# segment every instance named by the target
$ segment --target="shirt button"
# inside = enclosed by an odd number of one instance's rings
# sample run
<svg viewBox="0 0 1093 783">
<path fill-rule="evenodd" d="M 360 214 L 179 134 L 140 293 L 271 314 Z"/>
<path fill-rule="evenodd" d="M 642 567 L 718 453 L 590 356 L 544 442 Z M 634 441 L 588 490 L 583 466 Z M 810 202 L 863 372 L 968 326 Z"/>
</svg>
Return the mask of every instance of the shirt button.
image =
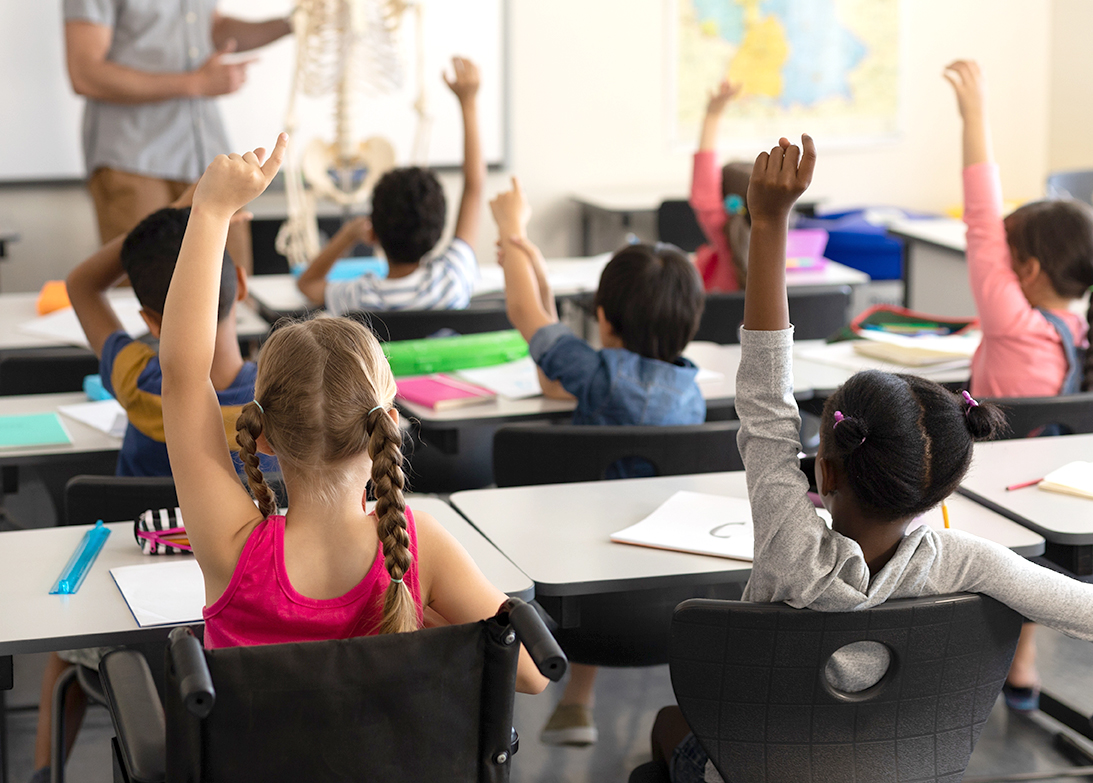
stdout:
<svg viewBox="0 0 1093 783">
<path fill-rule="evenodd" d="M 198 58 L 200 53 L 198 47 L 190 47 L 189 52 L 189 57 L 195 60 Z"/>
<path fill-rule="evenodd" d="M 194 24 L 197 18 L 196 13 L 191 11 L 187 13 L 185 18 L 186 22 L 190 24 Z"/>
</svg>

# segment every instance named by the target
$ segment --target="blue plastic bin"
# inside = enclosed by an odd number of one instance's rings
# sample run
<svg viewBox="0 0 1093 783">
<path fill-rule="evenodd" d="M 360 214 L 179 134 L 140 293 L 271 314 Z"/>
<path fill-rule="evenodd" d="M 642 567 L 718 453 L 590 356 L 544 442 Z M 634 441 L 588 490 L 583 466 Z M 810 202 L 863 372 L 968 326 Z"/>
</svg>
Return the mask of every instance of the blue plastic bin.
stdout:
<svg viewBox="0 0 1093 783">
<path fill-rule="evenodd" d="M 902 279 L 903 243 L 887 234 L 885 227 L 869 223 L 864 219 L 865 210 L 854 210 L 812 218 L 801 218 L 794 224 L 794 228 L 819 228 L 828 231 L 829 237 L 824 256 L 831 260 L 867 273 L 874 280 Z"/>
</svg>

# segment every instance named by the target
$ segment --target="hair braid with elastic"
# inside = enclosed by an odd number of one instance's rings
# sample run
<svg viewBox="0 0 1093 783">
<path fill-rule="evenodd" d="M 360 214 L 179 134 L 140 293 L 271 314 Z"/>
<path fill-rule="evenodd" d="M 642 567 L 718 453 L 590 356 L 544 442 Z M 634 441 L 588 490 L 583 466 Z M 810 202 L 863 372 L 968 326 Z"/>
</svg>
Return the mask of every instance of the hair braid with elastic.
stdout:
<svg viewBox="0 0 1093 783">
<path fill-rule="evenodd" d="M 392 580 L 384 594 L 383 615 L 379 633 L 397 633 L 417 630 L 419 626 L 417 610 L 409 587 L 402 581 L 413 565 L 403 492 L 405 479 L 402 467 L 401 432 L 386 410 L 380 409 L 367 414 L 365 426 L 368 434 L 368 452 L 372 462 L 371 478 L 376 499 L 375 512 L 378 520 L 377 531 L 383 550 L 385 567 Z"/>
<path fill-rule="evenodd" d="M 256 441 L 263 431 L 262 416 L 256 403 L 251 402 L 244 405 L 236 421 L 236 436 L 240 449 L 240 456 L 243 461 L 248 484 L 253 495 L 258 502 L 258 508 L 264 517 L 269 517 L 277 511 L 275 495 L 267 483 L 260 467 Z"/>
</svg>

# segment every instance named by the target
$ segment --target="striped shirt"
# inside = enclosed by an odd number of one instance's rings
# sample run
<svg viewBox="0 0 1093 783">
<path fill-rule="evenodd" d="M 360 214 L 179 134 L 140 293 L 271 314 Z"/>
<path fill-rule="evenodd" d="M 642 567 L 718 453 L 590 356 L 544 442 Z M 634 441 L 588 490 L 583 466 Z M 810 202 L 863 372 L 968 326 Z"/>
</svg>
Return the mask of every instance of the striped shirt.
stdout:
<svg viewBox="0 0 1093 783">
<path fill-rule="evenodd" d="M 464 309 L 468 306 L 477 274 L 477 260 L 472 248 L 463 240 L 455 238 L 443 254 L 420 264 L 412 274 L 397 278 L 384 278 L 370 272 L 352 281 L 328 283 L 325 290 L 325 305 L 331 314 L 340 316 L 353 311 L 420 310 Z"/>
</svg>

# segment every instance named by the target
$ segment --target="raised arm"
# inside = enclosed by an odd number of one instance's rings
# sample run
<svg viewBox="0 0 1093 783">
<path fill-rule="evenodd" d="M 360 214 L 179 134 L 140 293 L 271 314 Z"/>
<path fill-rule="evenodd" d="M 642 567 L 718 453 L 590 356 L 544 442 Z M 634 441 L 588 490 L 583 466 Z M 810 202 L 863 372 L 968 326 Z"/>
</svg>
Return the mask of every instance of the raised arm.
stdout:
<svg viewBox="0 0 1093 783">
<path fill-rule="evenodd" d="M 241 20 L 214 13 L 212 27 L 212 40 L 217 49 L 222 49 L 231 41 L 236 41 L 237 51 L 249 51 L 269 44 L 292 32 L 291 17 L 287 17 L 255 22 Z"/>
<path fill-rule="evenodd" d="M 235 41 L 231 41 L 211 56 L 198 70 L 186 72 L 148 72 L 120 65 L 107 59 L 113 36 L 113 28 L 79 19 L 65 23 L 66 56 L 67 68 L 74 91 L 78 94 L 99 101 L 124 104 L 150 103 L 177 98 L 206 97 L 233 93 L 245 82 L 247 65 L 252 61 L 225 63 L 224 56 L 235 50 Z"/>
<path fill-rule="evenodd" d="M 530 341 L 533 335 L 542 327 L 557 321 L 556 314 L 552 317 L 544 307 L 534 269 L 533 259 L 514 243 L 514 239 L 526 239 L 526 226 L 531 214 L 517 177 L 512 177 L 513 189 L 498 195 L 489 205 L 497 223 L 502 249 L 506 304 L 509 320 L 525 339 Z"/>
<path fill-rule="evenodd" d="M 217 305 L 223 254 L 231 215 L 260 194 L 275 175 L 283 159 L 288 138 L 282 133 L 268 161 L 262 148 L 242 155 L 217 156 L 197 185 L 191 213 L 164 307 L 160 347 L 163 417 L 168 452 L 189 537 L 204 574 L 207 595 L 219 596 L 227 586 L 248 532 L 262 517 L 239 480 L 230 458 L 219 401 L 210 378 L 217 332 Z"/>
<path fill-rule="evenodd" d="M 372 235 L 370 219 L 366 217 L 358 217 L 346 222 L 312 261 L 297 280 L 297 287 L 311 303 L 321 306 L 325 301 L 326 277 L 335 262 L 347 253 L 357 244 L 363 242 L 370 244 L 374 243 L 374 235 Z"/>
<path fill-rule="evenodd" d="M 126 235 L 115 237 L 75 268 L 66 278 L 66 287 L 69 298 L 92 351 L 101 358 L 103 345 L 110 335 L 124 328 L 105 294 L 126 276 L 120 260 L 122 246 Z"/>
<path fill-rule="evenodd" d="M 742 85 L 733 85 L 726 81 L 722 81 L 716 90 L 711 90 L 708 96 L 707 107 L 702 126 L 699 145 L 699 151 L 711 151 L 716 150 L 720 119 L 725 108 L 740 90 Z"/>
<path fill-rule="evenodd" d="M 464 185 L 454 234 L 473 248 L 477 241 L 480 227 L 482 202 L 486 173 L 486 168 L 482 154 L 477 107 L 477 95 L 480 83 L 479 69 L 471 60 L 453 56 L 452 63 L 455 78 L 450 80 L 446 74 L 442 75 L 445 82 L 459 100 L 463 119 L 464 141 L 464 161 L 463 165 Z"/>
<path fill-rule="evenodd" d="M 986 117 L 985 82 L 977 62 L 973 60 L 957 60 L 947 66 L 943 74 L 954 88 L 963 122 L 963 163 L 964 167 L 993 161 L 989 123 Z"/>
</svg>

